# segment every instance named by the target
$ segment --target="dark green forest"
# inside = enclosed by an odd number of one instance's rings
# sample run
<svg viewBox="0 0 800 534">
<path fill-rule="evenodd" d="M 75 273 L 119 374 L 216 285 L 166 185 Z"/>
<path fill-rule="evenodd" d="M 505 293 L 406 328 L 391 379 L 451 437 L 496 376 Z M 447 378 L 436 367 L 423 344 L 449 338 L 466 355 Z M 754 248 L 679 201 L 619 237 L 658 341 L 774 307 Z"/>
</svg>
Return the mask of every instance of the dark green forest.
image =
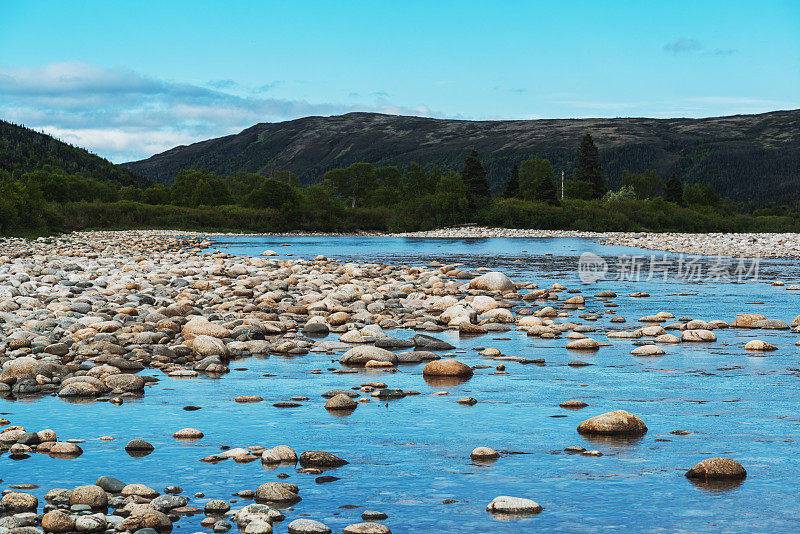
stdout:
<svg viewBox="0 0 800 534">
<path fill-rule="evenodd" d="M 170 185 L 151 183 L 98 157 L 28 129 L 34 142 L 26 144 L 20 133 L 0 138 L 0 233 L 30 235 L 85 229 L 167 228 L 173 229 L 262 232 L 305 231 L 345 232 L 368 231 L 414 231 L 470 223 L 503 227 L 603 231 L 680 231 L 703 232 L 764 231 L 800 231 L 800 211 L 787 204 L 753 210 L 718 193 L 711 185 L 691 182 L 675 173 L 665 178 L 652 168 L 639 173 L 625 170 L 612 182 L 602 164 L 602 149 L 587 132 L 577 140 L 570 173 L 563 182 L 551 161 L 539 153 L 513 163 L 504 191 L 492 193 L 480 150 L 467 151 L 458 170 L 412 163 L 405 169 L 362 162 L 327 171 L 307 186 L 291 171 L 274 171 L 266 175 L 241 170 L 223 177 L 203 168 L 179 171 Z"/>
<path fill-rule="evenodd" d="M 125 185 L 144 186 L 150 181 L 123 167 L 114 164 L 81 148 L 75 147 L 44 134 L 0 120 L 0 169 L 8 172 L 15 178 L 21 177 L 23 174 L 50 166 L 58 168 L 67 174 L 75 174 L 101 181 L 110 181 Z"/>
</svg>

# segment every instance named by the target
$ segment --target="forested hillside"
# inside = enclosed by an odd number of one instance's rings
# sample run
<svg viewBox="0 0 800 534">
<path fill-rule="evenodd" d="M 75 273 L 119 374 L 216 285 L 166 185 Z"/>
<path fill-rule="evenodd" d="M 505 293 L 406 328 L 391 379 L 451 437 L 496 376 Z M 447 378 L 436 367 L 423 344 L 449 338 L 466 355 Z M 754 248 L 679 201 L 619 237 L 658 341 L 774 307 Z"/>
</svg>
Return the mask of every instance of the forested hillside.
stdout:
<svg viewBox="0 0 800 534">
<path fill-rule="evenodd" d="M 486 169 L 491 190 L 495 193 L 503 192 L 514 165 L 536 156 L 550 160 L 557 175 L 563 169 L 568 177 L 573 173 L 576 152 L 582 136 L 589 132 L 596 141 L 607 182 L 612 188 L 621 185 L 623 170 L 637 173 L 653 170 L 664 179 L 675 172 L 686 184 L 699 183 L 710 185 L 720 193 L 744 204 L 766 205 L 800 201 L 800 110 L 700 119 L 587 119 L 508 121 L 463 121 L 358 113 L 329 117 L 308 117 L 287 122 L 259 124 L 233 135 L 175 148 L 142 161 L 127 163 L 128 168 L 154 181 L 170 184 L 180 170 L 204 168 L 223 177 L 241 171 L 269 174 L 275 171 L 292 171 L 305 185 L 319 181 L 326 171 L 363 161 L 378 166 L 394 165 L 404 172 L 413 161 L 429 168 L 435 165 L 444 171 L 461 169 L 465 154 L 476 148 Z"/>
<path fill-rule="evenodd" d="M 121 185 L 132 185 L 140 187 L 147 184 L 147 180 L 126 168 L 114 164 L 81 148 L 72 146 L 49 136 L 24 127 L 0 120 L 0 170 L 5 170 L 13 176 L 18 177 L 24 174 L 50 167 L 61 169 L 65 174 L 78 175 L 102 181 L 114 182 Z"/>
</svg>

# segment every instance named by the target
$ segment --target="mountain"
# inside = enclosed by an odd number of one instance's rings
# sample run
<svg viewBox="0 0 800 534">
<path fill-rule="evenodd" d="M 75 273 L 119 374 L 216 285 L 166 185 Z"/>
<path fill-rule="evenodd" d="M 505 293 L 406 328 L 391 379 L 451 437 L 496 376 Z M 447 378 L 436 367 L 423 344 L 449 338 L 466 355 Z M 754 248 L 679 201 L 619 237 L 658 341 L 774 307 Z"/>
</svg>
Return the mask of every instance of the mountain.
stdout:
<svg viewBox="0 0 800 534">
<path fill-rule="evenodd" d="M 47 165 L 60 168 L 69 174 L 77 174 L 103 181 L 117 182 L 122 185 L 147 186 L 149 181 L 131 170 L 114 164 L 81 148 L 75 147 L 42 133 L 17 125 L 0 120 L 0 169 L 10 172 L 14 176 L 19 176 L 25 173 L 40 169 Z"/>
<path fill-rule="evenodd" d="M 759 114 L 697 119 L 569 119 L 506 121 L 468 121 L 358 113 L 327 117 L 310 117 L 284 122 L 258 124 L 237 134 L 170 149 L 144 160 L 125 164 L 129 169 L 154 181 L 170 183 L 181 169 L 202 168 L 224 176 L 242 170 L 265 174 L 277 170 L 291 170 L 305 183 L 315 182 L 328 170 L 358 162 L 405 167 L 412 162 L 460 170 L 471 147 L 477 148 L 494 192 L 502 191 L 513 164 L 536 155 L 550 159 L 556 172 L 563 170 L 570 177 L 581 137 L 588 131 L 594 137 L 608 182 L 617 186 L 622 170 L 638 172 L 653 168 L 665 179 L 675 172 L 686 183 L 711 183 L 717 191 L 745 203 L 766 204 L 800 199 L 800 109 Z"/>
</svg>

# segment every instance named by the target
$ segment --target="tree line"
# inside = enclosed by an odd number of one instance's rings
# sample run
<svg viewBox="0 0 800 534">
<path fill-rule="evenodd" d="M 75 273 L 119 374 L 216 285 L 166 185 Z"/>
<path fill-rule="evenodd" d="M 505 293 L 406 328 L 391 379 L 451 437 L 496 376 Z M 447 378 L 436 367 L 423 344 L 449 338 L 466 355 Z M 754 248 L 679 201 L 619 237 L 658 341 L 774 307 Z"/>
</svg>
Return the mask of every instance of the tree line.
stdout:
<svg viewBox="0 0 800 534">
<path fill-rule="evenodd" d="M 533 156 L 514 165 L 503 195 L 492 196 L 479 152 L 472 150 L 465 158 L 461 172 L 443 171 L 435 165 L 426 168 L 413 162 L 404 172 L 393 166 L 376 167 L 369 163 L 358 163 L 328 171 L 313 185 L 303 186 L 295 174 L 284 170 L 267 176 L 241 171 L 224 178 L 202 169 L 180 171 L 172 185 L 122 185 L 47 165 L 34 171 L 15 175 L 0 168 L 0 233 L 40 233 L 88 228 L 162 228 L 257 231 L 347 231 L 366 230 L 413 231 L 467 223 L 526 228 L 591 230 L 598 231 L 796 231 L 800 226 L 800 213 L 787 206 L 746 213 L 736 203 L 717 194 L 710 186 L 699 184 L 684 185 L 675 173 L 664 182 L 653 169 L 640 173 L 623 171 L 620 188 L 611 191 L 607 186 L 597 147 L 589 133 L 580 142 L 572 175 L 561 182 L 547 158 Z"/>
</svg>

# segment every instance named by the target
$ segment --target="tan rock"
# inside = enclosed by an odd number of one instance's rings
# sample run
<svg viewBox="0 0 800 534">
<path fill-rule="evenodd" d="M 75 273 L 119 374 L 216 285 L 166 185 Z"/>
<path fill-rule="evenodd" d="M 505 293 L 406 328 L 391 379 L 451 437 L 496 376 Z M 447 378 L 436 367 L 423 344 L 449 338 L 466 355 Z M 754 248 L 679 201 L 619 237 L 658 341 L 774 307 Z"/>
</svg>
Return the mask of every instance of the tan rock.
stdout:
<svg viewBox="0 0 800 534">
<path fill-rule="evenodd" d="M 325 408 L 329 410 L 352 410 L 357 407 L 358 403 L 349 396 L 344 394 L 337 394 L 328 400 L 325 405 Z"/>
<path fill-rule="evenodd" d="M 471 451 L 470 458 L 480 460 L 495 459 L 500 457 L 499 453 L 493 449 L 488 447 L 477 447 Z"/>
<path fill-rule="evenodd" d="M 714 342 L 717 340 L 716 336 L 712 331 L 703 329 L 697 330 L 686 330 L 682 332 L 681 339 L 684 342 Z"/>
<path fill-rule="evenodd" d="M 746 471 L 743 466 L 733 459 L 722 457 L 713 457 L 702 461 L 685 473 L 686 478 L 707 479 L 742 479 L 746 477 Z"/>
<path fill-rule="evenodd" d="M 469 289 L 475 289 L 491 291 L 495 291 L 516 290 L 516 285 L 504 274 L 500 272 L 490 272 L 470 280 L 469 285 Z"/>
<path fill-rule="evenodd" d="M 231 336 L 230 330 L 208 320 L 204 318 L 197 317 L 190 320 L 184 325 L 181 331 L 182 335 L 187 341 L 197 336 L 202 335 L 209 336 L 215 338 L 227 338 Z"/>
<path fill-rule="evenodd" d="M 665 354 L 664 350 L 654 345 L 644 345 L 635 348 L 629 353 L 635 356 L 660 356 Z"/>
<path fill-rule="evenodd" d="M 62 533 L 71 532 L 75 530 L 75 521 L 69 514 L 60 510 L 54 510 L 45 514 L 42 518 L 42 528 L 45 532 Z"/>
<path fill-rule="evenodd" d="M 105 491 L 100 486 L 94 485 L 88 485 L 75 488 L 70 494 L 70 505 L 80 504 L 83 505 L 87 505 L 95 509 L 102 508 L 107 508 L 108 504 L 108 497 Z"/>
<path fill-rule="evenodd" d="M 580 434 L 624 435 L 641 435 L 647 433 L 647 428 L 644 422 L 636 416 L 624 410 L 617 410 L 596 416 L 581 422 L 577 429 Z"/>
<path fill-rule="evenodd" d="M 462 376 L 471 377 L 473 374 L 473 370 L 467 365 L 455 360 L 436 360 L 428 363 L 423 369 L 423 375 L 432 376 Z"/>
<path fill-rule="evenodd" d="M 757 314 L 740 314 L 730 325 L 731 327 L 736 328 L 752 328 L 753 323 L 761 320 L 765 320 L 767 318 L 765 316 Z"/>
<path fill-rule="evenodd" d="M 772 351 L 777 350 L 777 347 L 771 344 L 761 340 L 751 340 L 745 344 L 744 349 L 750 351 Z"/>
<path fill-rule="evenodd" d="M 586 338 L 579 339 L 569 342 L 566 346 L 566 348 L 571 350 L 590 351 L 595 351 L 599 349 L 600 345 L 598 341 L 591 338 L 586 337 Z"/>
<path fill-rule="evenodd" d="M 203 438 L 204 434 L 200 430 L 193 428 L 184 428 L 174 433 L 173 437 L 177 439 L 191 439 L 191 440 Z"/>
</svg>

